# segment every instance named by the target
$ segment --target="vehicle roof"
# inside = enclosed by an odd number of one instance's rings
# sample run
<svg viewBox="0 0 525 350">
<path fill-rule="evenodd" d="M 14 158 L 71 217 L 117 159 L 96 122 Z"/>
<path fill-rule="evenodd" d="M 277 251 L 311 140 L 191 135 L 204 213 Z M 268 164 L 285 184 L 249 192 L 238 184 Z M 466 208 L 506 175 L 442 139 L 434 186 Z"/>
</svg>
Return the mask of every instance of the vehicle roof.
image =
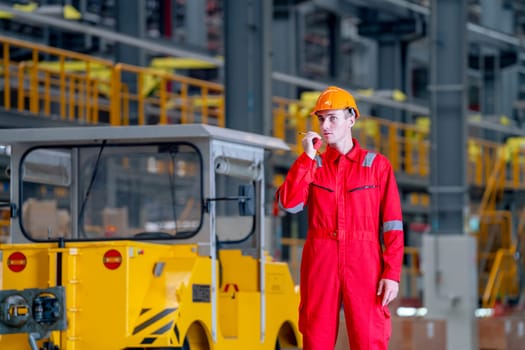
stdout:
<svg viewBox="0 0 525 350">
<path fill-rule="evenodd" d="M 202 124 L 181 124 L 177 125 L 157 125 L 135 126 L 85 126 L 42 128 L 0 129 L 0 144 L 37 143 L 44 145 L 75 144 L 89 144 L 103 140 L 117 142 L 127 142 L 135 140 L 157 142 L 188 141 L 195 139 L 210 139 L 221 140 L 234 143 L 259 147 L 271 150 L 289 150 L 288 146 L 284 141 L 277 138 L 237 130 Z"/>
</svg>

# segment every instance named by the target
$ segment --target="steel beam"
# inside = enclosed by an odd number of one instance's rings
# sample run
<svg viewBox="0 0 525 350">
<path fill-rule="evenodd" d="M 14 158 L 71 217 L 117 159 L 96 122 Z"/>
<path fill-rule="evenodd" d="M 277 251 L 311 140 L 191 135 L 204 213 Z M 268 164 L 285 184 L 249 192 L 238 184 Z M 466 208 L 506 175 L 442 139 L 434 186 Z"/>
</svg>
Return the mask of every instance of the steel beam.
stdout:
<svg viewBox="0 0 525 350">
<path fill-rule="evenodd" d="M 206 13 L 206 0 L 192 0 L 186 2 L 186 10 L 187 10 L 185 22 L 186 32 L 186 40 L 188 44 L 193 45 L 197 47 L 207 47 L 207 36 L 206 21 L 205 17 Z"/>
<path fill-rule="evenodd" d="M 145 9 L 145 0 L 137 0 L 130 2 L 117 1 L 115 14 L 117 30 L 118 32 L 128 36 L 144 40 L 145 38 L 145 26 L 146 22 Z M 129 43 L 117 42 L 116 45 L 116 61 L 119 62 L 142 66 L 146 65 L 146 56 L 143 48 Z"/>
<path fill-rule="evenodd" d="M 226 1 L 224 5 L 225 55 L 225 74 L 226 126 L 233 129 L 270 134 L 272 114 L 271 105 L 271 33 L 272 5 L 270 1 L 260 0 L 249 1 L 239 0 L 237 1 Z"/>
<path fill-rule="evenodd" d="M 404 90 L 404 78 L 406 66 L 405 60 L 403 58 L 407 55 L 402 51 L 406 51 L 406 45 L 399 39 L 378 39 L 378 78 L 377 87 L 381 90 L 391 90 L 398 89 L 402 91 Z M 382 107 L 377 109 L 377 115 L 378 117 L 395 121 L 401 122 L 401 113 L 397 110 L 393 110 L 389 108 Z"/>
<path fill-rule="evenodd" d="M 474 313 L 477 306 L 477 280 L 474 266 L 476 251 L 475 239 L 465 234 L 464 230 L 468 201 L 468 187 L 466 175 L 467 153 L 466 143 L 467 137 L 466 109 L 467 35 L 466 27 L 467 7 L 465 1 L 449 0 L 432 0 L 431 4 L 432 8 L 430 22 L 430 77 L 431 125 L 430 182 L 431 205 L 430 210 L 431 234 L 424 237 L 422 255 L 425 262 L 424 290 L 424 303 L 428 310 L 428 317 L 446 319 L 447 329 L 447 349 L 477 350 L 477 331 Z"/>
<path fill-rule="evenodd" d="M 448 0 L 433 0 L 433 8 L 430 25 L 430 84 L 429 88 L 431 99 L 431 153 L 430 164 L 431 168 L 432 218 L 432 227 L 434 232 L 455 234 L 463 231 L 465 206 L 467 202 L 466 177 L 466 82 L 466 32 L 465 28 L 466 18 L 466 6 L 462 1 Z"/>
<path fill-rule="evenodd" d="M 272 28 L 272 51 L 276 53 L 272 57 L 272 66 L 274 70 L 290 72 L 293 75 L 297 74 L 297 69 L 298 63 L 297 56 L 297 52 L 300 52 L 299 48 L 300 42 L 299 38 L 300 28 L 299 22 L 303 20 L 303 16 L 299 12 L 294 6 L 283 6 L 276 9 L 274 4 L 274 12 Z M 291 98 L 295 98 L 297 89 L 294 85 L 281 82 L 273 78 L 272 90 L 275 96 Z"/>
</svg>

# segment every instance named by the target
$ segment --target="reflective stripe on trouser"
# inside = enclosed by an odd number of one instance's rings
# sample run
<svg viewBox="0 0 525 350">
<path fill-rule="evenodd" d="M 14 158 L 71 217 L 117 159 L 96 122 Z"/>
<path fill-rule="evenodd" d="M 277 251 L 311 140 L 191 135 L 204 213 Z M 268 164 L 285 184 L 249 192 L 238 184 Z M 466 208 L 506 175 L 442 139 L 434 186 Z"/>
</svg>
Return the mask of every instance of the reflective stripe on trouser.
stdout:
<svg viewBox="0 0 525 350">
<path fill-rule="evenodd" d="M 387 350 L 391 329 L 389 310 L 381 305 L 381 298 L 376 295 L 381 266 L 380 257 L 380 249 L 377 242 L 358 240 L 339 241 L 334 239 L 320 238 L 307 238 L 304 248 L 301 269 L 301 301 L 299 317 L 299 326 L 303 336 L 303 350 L 321 350 L 334 348 L 339 324 L 340 308 L 342 303 L 345 310 L 345 318 L 351 350 Z"/>
</svg>

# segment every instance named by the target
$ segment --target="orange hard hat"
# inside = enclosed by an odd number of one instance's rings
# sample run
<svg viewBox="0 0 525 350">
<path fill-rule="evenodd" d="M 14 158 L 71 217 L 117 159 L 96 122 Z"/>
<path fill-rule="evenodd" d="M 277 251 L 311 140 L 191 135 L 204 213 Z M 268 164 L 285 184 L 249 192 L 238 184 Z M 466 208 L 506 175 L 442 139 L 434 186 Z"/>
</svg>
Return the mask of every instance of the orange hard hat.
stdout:
<svg viewBox="0 0 525 350">
<path fill-rule="evenodd" d="M 319 95 L 316 104 L 310 115 L 316 115 L 316 113 L 323 110 L 344 109 L 351 108 L 355 111 L 356 119 L 359 118 L 360 114 L 357 105 L 353 96 L 347 91 L 338 87 L 334 86 L 329 86 Z"/>
</svg>

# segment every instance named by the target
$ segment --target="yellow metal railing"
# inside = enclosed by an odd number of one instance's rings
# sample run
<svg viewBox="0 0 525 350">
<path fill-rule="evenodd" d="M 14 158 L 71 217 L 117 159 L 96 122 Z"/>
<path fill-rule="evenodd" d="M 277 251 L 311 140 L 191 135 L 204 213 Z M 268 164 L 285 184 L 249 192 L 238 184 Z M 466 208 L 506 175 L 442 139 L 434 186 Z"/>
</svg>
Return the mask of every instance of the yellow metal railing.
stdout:
<svg viewBox="0 0 525 350">
<path fill-rule="evenodd" d="M 502 146 L 497 143 L 475 138 L 470 138 L 468 141 L 468 148 L 467 152 L 468 156 L 467 171 L 468 182 L 473 185 L 478 186 L 484 186 L 487 184 L 487 180 L 493 172 L 498 155 L 498 149 Z"/>
<path fill-rule="evenodd" d="M 3 99 L 3 107 L 7 110 L 15 109 L 22 112 L 28 112 L 44 117 L 54 117 L 84 123 L 96 123 L 103 122 L 115 125 L 158 123 L 162 124 L 175 123 L 192 123 L 197 122 L 224 126 L 224 95 L 222 85 L 168 73 L 154 69 L 121 64 L 69 51 L 8 38 L 0 37 L 3 55 L 0 70 L 4 82 Z M 32 59 L 16 63 L 10 55 L 13 49 L 27 51 Z M 133 116 L 138 116 L 138 120 L 132 120 Z"/>
<path fill-rule="evenodd" d="M 6 208 L 7 207 L 4 207 L 0 208 L 0 243 L 5 242 L 7 242 L 9 237 L 10 215 L 10 209 Z"/>
<path fill-rule="evenodd" d="M 478 162 L 487 166 L 484 170 L 487 175 L 486 186 L 480 204 L 479 212 L 480 226 L 477 234 L 478 247 L 479 289 L 482 296 L 482 302 L 485 307 L 493 307 L 498 297 L 509 295 L 517 297 L 519 293 L 519 270 L 518 265 L 524 262 L 516 258 L 518 251 L 518 242 L 521 241 L 521 251 L 524 237 L 525 217 L 525 207 L 522 211 L 517 228 L 517 234 L 513 234 L 514 230 L 512 212 L 507 210 L 498 210 L 497 205 L 502 199 L 505 188 L 524 189 L 524 155 L 521 149 L 504 145 L 485 144 L 486 148 L 485 153 L 491 155 L 483 161 Z"/>
<path fill-rule="evenodd" d="M 3 99 L 3 106 L 6 110 L 15 109 L 46 117 L 57 116 L 64 120 L 73 120 L 81 122 L 97 122 L 100 111 L 105 108 L 98 103 L 98 90 L 109 82 L 100 81 L 92 71 L 92 67 L 111 69 L 112 62 L 68 51 L 7 38 L 0 38 L 3 53 L 1 74 L 4 82 Z M 71 60 L 84 60 L 85 68 L 82 74 L 68 71 L 64 68 L 66 63 Z M 14 62 L 11 58 L 11 49 L 27 50 L 32 59 L 22 62 Z M 51 69 L 40 63 L 42 56 L 57 61 L 56 69 Z"/>
<path fill-rule="evenodd" d="M 505 178 L 505 186 L 508 188 L 521 189 L 525 189 L 525 149 L 516 149 L 510 152 L 509 152 L 507 176 Z"/>
<path fill-rule="evenodd" d="M 135 66 L 120 63 L 115 66 L 114 75 L 114 90 L 116 94 L 120 92 L 121 102 L 112 104 L 112 116 L 121 116 L 120 120 L 112 118 L 111 125 L 131 124 L 131 109 L 135 109 L 139 125 L 150 124 L 174 124 L 197 123 L 212 124 L 224 127 L 224 94 L 222 85 L 205 81 L 154 70 L 154 69 Z M 144 94 L 146 84 L 155 86 L 149 94 Z M 123 90 L 120 86 L 126 86 Z M 154 118 L 152 121 L 147 118 Z"/>
<path fill-rule="evenodd" d="M 0 243 L 5 242 L 7 242 L 9 235 L 9 227 L 10 223 L 9 219 L 0 219 Z"/>
<path fill-rule="evenodd" d="M 480 295 L 484 295 L 489 291 L 493 292 L 499 290 L 492 284 L 496 281 L 489 276 L 499 273 L 502 267 L 499 263 L 497 257 L 503 251 L 511 251 L 515 250 L 514 241 L 512 235 L 512 214 L 508 211 L 489 211 L 482 213 L 480 220 L 480 229 L 477 235 L 478 251 L 478 274 L 479 282 L 478 286 Z M 504 287 L 508 290 L 512 289 L 508 286 Z M 505 282 L 510 281 L 506 278 Z"/>
<path fill-rule="evenodd" d="M 487 285 L 482 295 L 482 307 L 494 307 L 498 298 L 510 295 L 516 296 L 518 294 L 517 267 L 515 259 L 515 253 L 514 249 L 499 249 L 495 255 L 493 267 L 490 273 Z"/>
<path fill-rule="evenodd" d="M 299 135 L 299 132 L 304 132 L 310 130 L 318 130 L 318 124 L 317 119 L 309 116 L 305 111 L 308 108 L 303 104 L 296 100 L 279 97 L 273 97 L 272 101 L 273 105 L 273 136 L 284 140 L 290 147 L 293 153 L 298 153 L 302 152 L 302 148 L 301 144 L 302 136 Z"/>
<path fill-rule="evenodd" d="M 405 289 L 406 295 L 402 295 L 405 297 L 414 298 L 420 298 L 419 284 L 418 280 L 422 274 L 420 267 L 420 252 L 419 248 L 415 247 L 405 247 L 404 250 L 405 260 L 406 264 L 403 267 L 403 271 L 404 275 L 401 282 L 402 284 L 406 283 L 408 288 Z"/>
<path fill-rule="evenodd" d="M 429 171 L 429 147 L 428 132 L 419 126 L 400 123 L 372 117 L 364 117 L 355 124 L 353 136 L 359 140 L 363 147 L 378 151 L 387 156 L 396 172 L 400 172 L 405 174 L 426 177 Z"/>
<path fill-rule="evenodd" d="M 522 268 L 518 270 L 519 282 L 525 280 L 525 206 L 521 209 L 521 213 L 518 221 L 517 236 L 517 241 L 516 252 L 518 253 L 516 257 L 517 259 L 517 263 Z M 521 294 L 519 298 L 519 303 L 521 306 L 525 305 L 525 289 L 521 289 Z"/>
</svg>

